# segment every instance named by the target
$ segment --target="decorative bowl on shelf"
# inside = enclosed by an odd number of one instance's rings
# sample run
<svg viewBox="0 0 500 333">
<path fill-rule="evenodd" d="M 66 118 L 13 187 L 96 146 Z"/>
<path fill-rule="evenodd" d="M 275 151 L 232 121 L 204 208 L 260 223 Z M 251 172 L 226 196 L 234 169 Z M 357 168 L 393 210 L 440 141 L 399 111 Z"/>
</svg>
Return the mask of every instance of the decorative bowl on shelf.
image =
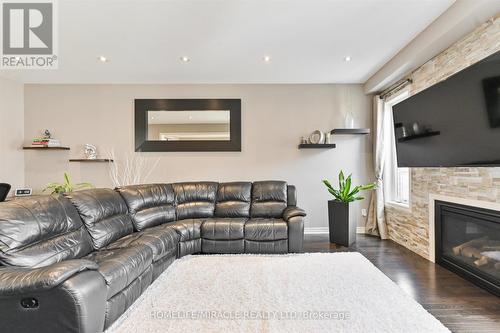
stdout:
<svg viewBox="0 0 500 333">
<path fill-rule="evenodd" d="M 324 133 L 323 132 L 319 130 L 314 130 L 316 131 L 312 132 L 309 138 L 309 142 L 312 144 L 319 144 L 324 143 L 325 139 Z"/>
</svg>

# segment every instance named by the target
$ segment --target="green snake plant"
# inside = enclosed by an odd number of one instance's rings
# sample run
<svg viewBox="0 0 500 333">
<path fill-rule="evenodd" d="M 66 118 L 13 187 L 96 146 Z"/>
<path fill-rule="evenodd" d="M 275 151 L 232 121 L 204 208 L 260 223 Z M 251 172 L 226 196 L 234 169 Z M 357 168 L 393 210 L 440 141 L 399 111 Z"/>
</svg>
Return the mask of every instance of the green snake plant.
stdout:
<svg viewBox="0 0 500 333">
<path fill-rule="evenodd" d="M 90 183 L 84 183 L 72 184 L 71 179 L 68 173 L 64 172 L 64 182 L 62 183 L 50 183 L 43 189 L 43 193 L 50 190 L 52 195 L 53 194 L 59 194 L 73 192 L 71 191 L 88 188 L 92 188 L 94 186 Z"/>
<path fill-rule="evenodd" d="M 377 187 L 375 183 L 371 183 L 364 185 L 356 186 L 352 187 L 352 175 L 350 175 L 346 178 L 344 175 L 343 171 L 340 171 L 339 176 L 339 188 L 335 189 L 327 179 L 322 181 L 327 188 L 330 193 L 334 196 L 336 200 L 347 203 L 359 200 L 363 200 L 365 198 L 357 195 L 359 192 L 365 190 L 371 190 Z"/>
</svg>

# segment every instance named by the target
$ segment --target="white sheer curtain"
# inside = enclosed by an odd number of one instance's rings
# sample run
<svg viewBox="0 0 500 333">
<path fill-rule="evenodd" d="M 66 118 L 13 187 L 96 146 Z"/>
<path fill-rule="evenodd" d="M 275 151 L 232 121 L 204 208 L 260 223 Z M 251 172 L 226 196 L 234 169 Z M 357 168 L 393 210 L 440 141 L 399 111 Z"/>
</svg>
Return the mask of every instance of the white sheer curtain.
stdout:
<svg viewBox="0 0 500 333">
<path fill-rule="evenodd" d="M 409 96 L 409 90 L 405 89 L 385 99 L 381 99 L 379 95 L 374 96 L 373 103 L 373 113 L 374 127 L 373 144 L 374 166 L 377 188 L 372 195 L 366 227 L 367 234 L 378 235 L 382 239 L 388 239 L 388 231 L 385 213 L 385 203 L 391 200 L 392 192 L 396 184 L 397 166 L 396 150 L 392 109 L 393 105 L 397 104 Z"/>
<path fill-rule="evenodd" d="M 381 239 L 388 239 L 388 233 L 385 215 L 385 201 L 384 197 L 385 191 L 385 183 L 384 179 L 386 159 L 388 153 L 391 148 L 388 139 L 389 134 L 391 134 L 393 126 L 392 121 L 392 112 L 388 111 L 384 101 L 379 95 L 373 96 L 373 127 L 374 131 L 373 136 L 373 148 L 374 166 L 377 188 L 372 194 L 366 226 L 366 233 L 380 236 Z"/>
</svg>

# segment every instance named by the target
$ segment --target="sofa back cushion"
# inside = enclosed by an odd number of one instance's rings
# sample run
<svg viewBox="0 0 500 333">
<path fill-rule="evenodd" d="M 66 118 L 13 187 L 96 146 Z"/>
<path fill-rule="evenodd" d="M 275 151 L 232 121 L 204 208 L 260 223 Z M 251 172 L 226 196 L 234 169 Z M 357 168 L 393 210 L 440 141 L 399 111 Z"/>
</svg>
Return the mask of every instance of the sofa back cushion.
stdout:
<svg viewBox="0 0 500 333">
<path fill-rule="evenodd" d="M 231 182 L 229 183 L 223 183 L 219 184 L 217 193 L 215 209 L 215 217 L 250 217 L 250 208 L 252 184 L 249 182 Z"/>
<path fill-rule="evenodd" d="M 287 206 L 287 183 L 283 181 L 262 181 L 253 183 L 252 192 L 251 215 L 253 217 L 261 217 L 280 218 L 284 210 Z"/>
<path fill-rule="evenodd" d="M 61 196 L 46 195 L 21 198 L 12 201 L 0 203 L 0 264 L 24 267 L 41 267 L 65 260 L 83 257 L 93 250 L 91 240 L 76 210 L 67 199 Z"/>
<path fill-rule="evenodd" d="M 196 218 L 214 217 L 215 201 L 218 184 L 214 182 L 190 182 L 188 183 L 177 183 L 172 185 L 175 192 L 177 220 Z"/>
<path fill-rule="evenodd" d="M 135 230 L 140 231 L 165 223 L 175 221 L 175 197 L 172 185 L 168 184 L 145 184 L 143 185 L 134 185 L 122 187 L 116 189 L 125 201 L 134 224 Z"/>
<path fill-rule="evenodd" d="M 111 189 L 90 189 L 70 193 L 66 195 L 76 208 L 84 223 L 91 237 L 94 249 L 100 249 L 108 245 L 114 241 L 127 235 L 133 233 L 133 226 L 132 219 L 128 213 L 128 208 L 125 202 L 122 198 L 119 193 Z"/>
</svg>

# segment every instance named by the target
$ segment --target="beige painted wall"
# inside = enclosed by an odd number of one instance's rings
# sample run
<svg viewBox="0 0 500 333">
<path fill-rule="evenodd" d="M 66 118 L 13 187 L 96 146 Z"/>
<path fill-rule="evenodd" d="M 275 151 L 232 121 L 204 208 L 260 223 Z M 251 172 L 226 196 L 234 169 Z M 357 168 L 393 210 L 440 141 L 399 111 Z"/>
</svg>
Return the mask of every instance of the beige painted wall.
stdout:
<svg viewBox="0 0 500 333">
<path fill-rule="evenodd" d="M 429 258 L 428 248 L 429 240 L 429 209 L 428 205 L 430 194 L 435 194 L 491 202 L 500 202 L 500 168 L 472 168 L 459 167 L 455 168 L 411 168 L 411 211 L 393 206 L 388 206 L 386 212 L 389 229 L 389 235 L 391 239 L 403 245 L 426 258 Z M 500 50 L 500 16 L 493 21 L 483 24 L 474 31 L 428 62 L 415 71 L 412 76 L 413 82 L 410 93 L 414 94 L 445 79 L 463 69 Z"/>
<path fill-rule="evenodd" d="M 160 161 L 150 178 L 149 182 L 166 182 L 208 180 L 220 181 L 282 179 L 298 186 L 299 204 L 309 213 L 307 227 L 327 227 L 327 202 L 330 198 L 320 181 L 326 177 L 335 178 L 341 168 L 353 173 L 356 183 L 373 181 L 371 143 L 370 137 L 354 136 L 339 136 L 334 138 L 338 148 L 330 150 L 317 149 L 297 150 L 301 136 L 307 136 L 315 129 L 326 131 L 336 127 L 342 127 L 345 112 L 350 104 L 359 126 L 369 127 L 371 123 L 371 110 L 370 97 L 365 95 L 361 85 L 26 85 L 25 90 L 25 130 L 27 142 L 46 128 L 50 128 L 55 136 L 71 147 L 71 151 L 38 152 L 34 151 L 26 152 L 26 181 L 36 189 L 42 188 L 46 183 L 61 180 L 64 171 L 70 171 L 76 181 L 89 181 L 98 186 L 111 186 L 106 164 L 68 163 L 68 158 L 82 156 L 82 144 L 91 143 L 96 145 L 101 153 L 114 148 L 120 160 L 127 153 L 132 154 L 134 149 L 134 137 L 133 106 L 134 98 L 242 98 L 242 152 L 202 152 L 140 153 L 148 159 L 150 166 L 159 157 Z M 353 205 L 353 221 L 363 225 L 365 219 L 361 217 L 361 207 L 366 207 L 369 200 Z"/>
<path fill-rule="evenodd" d="M 13 189 L 24 186 L 24 154 L 21 148 L 24 137 L 24 89 L 23 84 L 4 78 L 0 78 L 0 182 L 10 183 Z"/>
</svg>

